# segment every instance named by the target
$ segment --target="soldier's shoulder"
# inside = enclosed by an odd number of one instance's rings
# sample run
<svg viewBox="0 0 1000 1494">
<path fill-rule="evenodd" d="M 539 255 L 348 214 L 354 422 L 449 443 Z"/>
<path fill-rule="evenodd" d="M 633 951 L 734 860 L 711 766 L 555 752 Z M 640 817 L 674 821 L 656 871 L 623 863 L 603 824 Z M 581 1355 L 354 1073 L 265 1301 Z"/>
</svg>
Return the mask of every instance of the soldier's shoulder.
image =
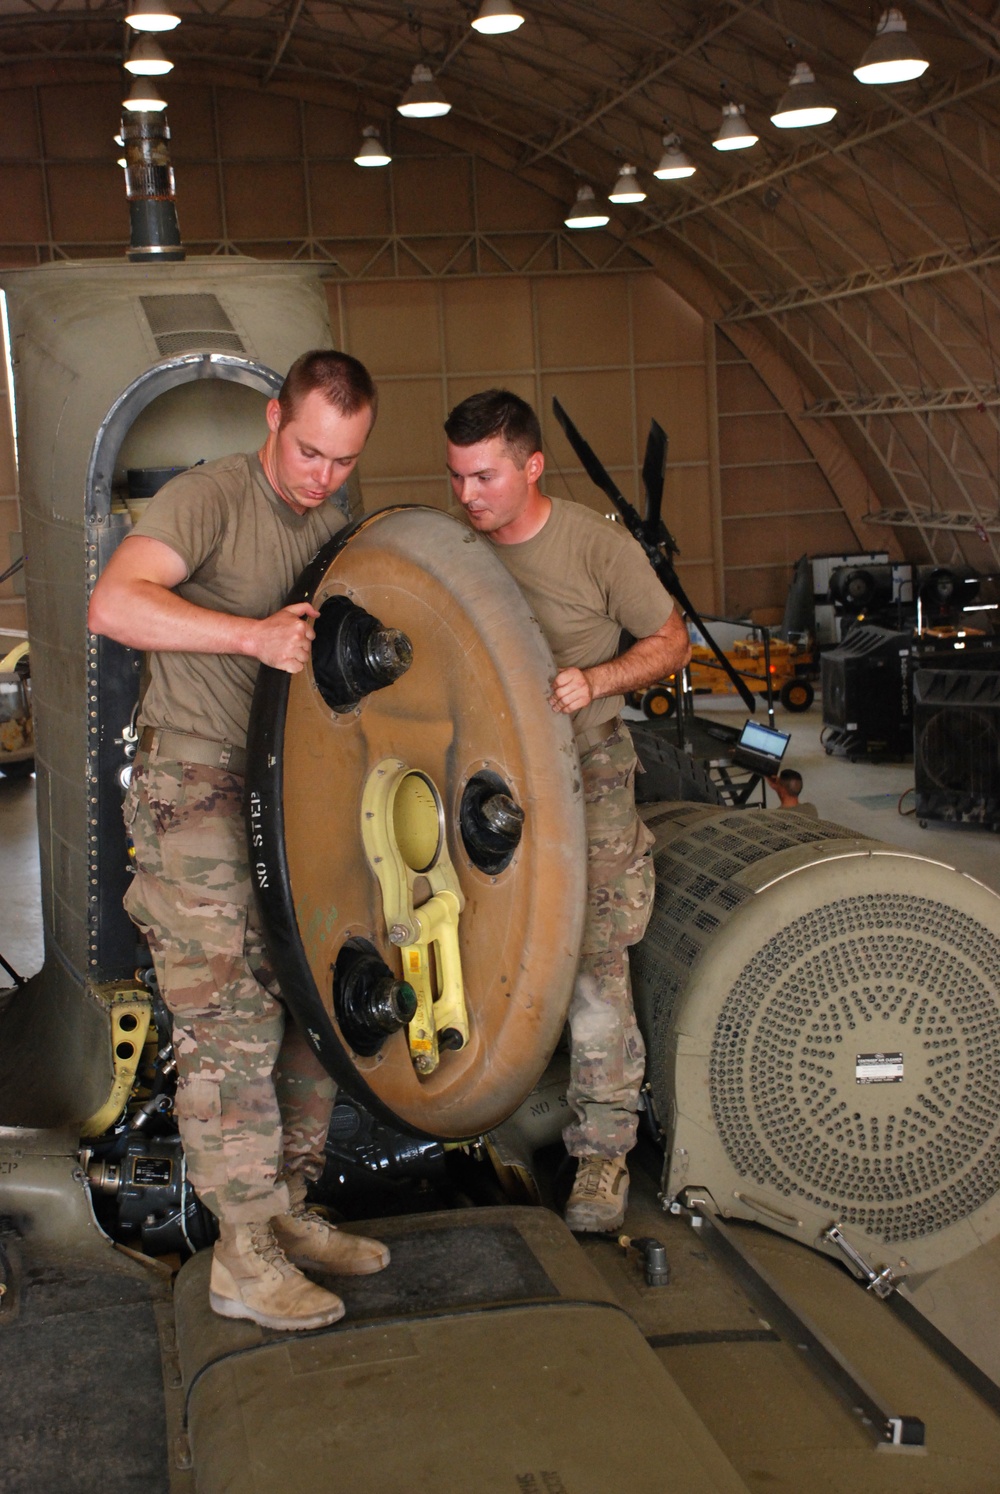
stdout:
<svg viewBox="0 0 1000 1494">
<path fill-rule="evenodd" d="M 195 495 L 202 501 L 214 493 L 221 496 L 240 495 L 253 485 L 249 456 L 238 453 L 196 463 L 175 476 L 161 491 L 170 498 L 179 499 L 189 494 Z"/>
<path fill-rule="evenodd" d="M 202 477 L 211 481 L 224 481 L 241 480 L 250 473 L 250 457 L 245 453 L 234 453 L 224 456 L 199 462 L 188 469 L 186 475 L 192 478 Z"/>
<path fill-rule="evenodd" d="M 615 552 L 618 546 L 628 543 L 631 537 L 623 524 L 581 502 L 572 500 L 553 498 L 553 503 L 558 525 L 571 529 L 578 543 L 585 542 L 589 548 L 601 553 Z"/>
</svg>

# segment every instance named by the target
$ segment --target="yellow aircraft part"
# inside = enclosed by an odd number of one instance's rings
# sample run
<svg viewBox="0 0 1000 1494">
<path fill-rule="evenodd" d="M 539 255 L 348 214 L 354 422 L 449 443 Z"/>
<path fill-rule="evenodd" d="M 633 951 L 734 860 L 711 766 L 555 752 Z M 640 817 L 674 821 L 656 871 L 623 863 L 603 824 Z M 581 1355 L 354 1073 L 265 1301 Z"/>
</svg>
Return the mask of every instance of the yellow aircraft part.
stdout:
<svg viewBox="0 0 1000 1494">
<path fill-rule="evenodd" d="M 20 659 L 27 656 L 29 649 L 29 644 L 27 640 L 22 640 L 13 647 L 0 661 L 0 673 L 6 673 L 13 672 Z"/>
<path fill-rule="evenodd" d="M 439 1034 L 459 1034 L 460 1042 L 451 1039 L 451 1047 L 464 1047 L 470 1035 L 465 1001 L 458 936 L 460 905 L 453 892 L 446 890 L 435 895 L 416 912 L 416 919 L 420 932 L 419 940 L 401 947 L 403 974 L 417 995 L 417 1010 L 409 1026 L 410 1051 L 417 1070 L 425 1074 L 433 1071 L 439 1060 Z M 433 947 L 438 989 L 435 995 L 435 972 L 430 964 Z"/>
<path fill-rule="evenodd" d="M 93 993 L 108 1006 L 113 1077 L 108 1096 L 103 1105 L 86 1120 L 81 1129 L 82 1136 L 92 1138 L 104 1134 L 117 1120 L 124 1110 L 135 1083 L 136 1073 L 151 1020 L 151 1002 L 144 987 L 123 988 L 110 986 L 94 988 Z"/>
<path fill-rule="evenodd" d="M 449 1047 L 464 1047 L 470 1036 L 458 938 L 459 918 L 466 901 L 448 852 L 443 809 L 437 789 L 430 777 L 395 757 L 381 760 L 370 773 L 362 797 L 362 837 L 367 858 L 380 885 L 384 914 L 390 940 L 400 948 L 403 978 L 409 982 L 417 995 L 417 1011 L 408 1028 L 411 1058 L 418 1073 L 429 1074 L 439 1065 L 439 1035 L 447 1032 Z M 430 895 L 416 907 L 417 882 Z"/>
</svg>

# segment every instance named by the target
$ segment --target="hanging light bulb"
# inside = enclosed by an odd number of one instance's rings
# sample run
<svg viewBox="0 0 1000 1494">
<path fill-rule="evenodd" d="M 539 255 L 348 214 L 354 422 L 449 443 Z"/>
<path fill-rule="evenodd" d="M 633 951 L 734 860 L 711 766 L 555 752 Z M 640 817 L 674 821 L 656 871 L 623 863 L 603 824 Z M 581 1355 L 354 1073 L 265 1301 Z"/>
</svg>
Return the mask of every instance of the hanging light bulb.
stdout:
<svg viewBox="0 0 1000 1494">
<path fill-rule="evenodd" d="M 574 204 L 565 218 L 564 223 L 568 228 L 579 229 L 596 228 L 606 226 L 610 220 L 609 215 L 601 210 L 597 203 L 593 189 L 590 185 L 584 184 L 578 188 Z"/>
<path fill-rule="evenodd" d="M 136 37 L 124 66 L 126 70 L 134 76 L 161 76 L 170 72 L 175 64 L 166 57 L 158 42 L 148 33 L 140 33 Z"/>
<path fill-rule="evenodd" d="M 471 21 L 472 27 L 482 34 L 493 35 L 508 33 L 517 30 L 523 23 L 525 18 L 517 6 L 507 0 L 483 0 L 478 13 Z"/>
<path fill-rule="evenodd" d="M 760 139 L 745 122 L 745 106 L 730 101 L 722 105 L 722 122 L 718 133 L 712 143 L 717 150 L 728 151 L 750 148 Z"/>
<path fill-rule="evenodd" d="M 167 0 L 130 0 L 126 7 L 125 22 L 137 31 L 156 32 L 169 31 L 179 25 L 181 19 Z"/>
<path fill-rule="evenodd" d="M 362 132 L 362 143 L 354 159 L 356 164 L 362 167 L 381 167 L 390 164 L 392 158 L 382 143 L 377 126 L 365 126 Z"/>
<path fill-rule="evenodd" d="M 830 121 L 835 117 L 837 110 L 815 79 L 814 73 L 806 62 L 798 61 L 795 65 L 788 87 L 770 121 L 778 128 L 796 128 L 821 125 Z"/>
<path fill-rule="evenodd" d="M 616 204 L 634 204 L 644 201 L 647 195 L 637 181 L 637 167 L 626 163 L 622 168 L 609 195 L 609 201 Z"/>
<path fill-rule="evenodd" d="M 891 84 L 916 79 L 925 72 L 929 64 L 917 45 L 908 37 L 906 19 L 898 8 L 891 7 L 882 13 L 874 37 L 853 74 L 863 84 Z"/>
<path fill-rule="evenodd" d="M 166 109 L 167 105 L 156 85 L 145 79 L 136 77 L 128 95 L 123 101 L 123 108 L 131 112 L 160 112 Z"/>
<path fill-rule="evenodd" d="M 452 106 L 446 99 L 442 90 L 435 80 L 429 67 L 419 62 L 413 69 L 410 86 L 397 106 L 398 113 L 408 118 L 423 119 L 442 117 L 450 112 Z"/>
<path fill-rule="evenodd" d="M 654 177 L 661 180 L 675 180 L 689 177 L 695 173 L 696 168 L 680 145 L 679 135 L 675 134 L 665 135 L 662 139 L 664 150 L 658 165 L 653 172 Z"/>
</svg>

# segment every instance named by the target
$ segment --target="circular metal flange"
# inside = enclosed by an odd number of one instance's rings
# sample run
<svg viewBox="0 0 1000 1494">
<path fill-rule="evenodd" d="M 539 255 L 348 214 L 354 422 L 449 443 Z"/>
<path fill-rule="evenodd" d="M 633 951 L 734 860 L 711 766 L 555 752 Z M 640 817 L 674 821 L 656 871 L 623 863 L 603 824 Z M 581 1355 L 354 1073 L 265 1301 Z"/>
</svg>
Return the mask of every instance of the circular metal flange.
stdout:
<svg viewBox="0 0 1000 1494">
<path fill-rule="evenodd" d="M 269 947 L 287 1003 L 327 1070 L 362 1103 L 397 1125 L 442 1138 L 463 1139 L 493 1128 L 518 1106 L 542 1073 L 563 1027 L 578 956 L 586 892 L 586 848 L 582 788 L 570 721 L 547 704 L 554 664 L 547 644 L 516 585 L 487 542 L 441 511 L 408 507 L 379 511 L 339 534 L 307 569 L 289 600 L 321 603 L 340 594 L 412 640 L 414 661 L 406 673 L 347 712 L 335 713 L 323 700 L 309 665 L 297 676 L 262 667 L 253 705 L 248 746 L 247 813 L 257 892 Z M 391 757 L 426 778 L 440 796 L 448 851 L 464 897 L 458 938 L 470 1031 L 463 1049 L 442 1052 L 435 1072 L 420 1076 L 411 1060 L 406 1031 L 395 1032 L 373 1056 L 355 1054 L 338 1026 L 333 1001 L 333 966 L 348 939 L 368 940 L 393 972 L 401 975 L 400 953 L 387 928 L 381 888 L 365 849 L 362 827 L 364 789 L 378 765 Z M 461 833 L 461 810 L 468 784 L 485 773 L 500 779 L 525 816 L 517 849 L 499 872 L 476 865 Z"/>
</svg>

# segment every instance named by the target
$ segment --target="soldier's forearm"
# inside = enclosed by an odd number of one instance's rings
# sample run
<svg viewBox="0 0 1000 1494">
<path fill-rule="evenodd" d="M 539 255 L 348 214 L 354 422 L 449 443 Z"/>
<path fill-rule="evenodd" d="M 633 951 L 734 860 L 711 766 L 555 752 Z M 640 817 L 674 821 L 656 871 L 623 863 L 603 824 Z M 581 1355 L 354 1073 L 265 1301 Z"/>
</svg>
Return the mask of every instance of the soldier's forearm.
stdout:
<svg viewBox="0 0 1000 1494">
<path fill-rule="evenodd" d="M 682 626 L 682 636 L 658 634 L 639 640 L 622 655 L 583 671 L 591 689 L 592 698 L 597 699 L 641 689 L 676 672 L 686 664 L 690 656 L 690 647 L 686 632 Z"/>
</svg>

